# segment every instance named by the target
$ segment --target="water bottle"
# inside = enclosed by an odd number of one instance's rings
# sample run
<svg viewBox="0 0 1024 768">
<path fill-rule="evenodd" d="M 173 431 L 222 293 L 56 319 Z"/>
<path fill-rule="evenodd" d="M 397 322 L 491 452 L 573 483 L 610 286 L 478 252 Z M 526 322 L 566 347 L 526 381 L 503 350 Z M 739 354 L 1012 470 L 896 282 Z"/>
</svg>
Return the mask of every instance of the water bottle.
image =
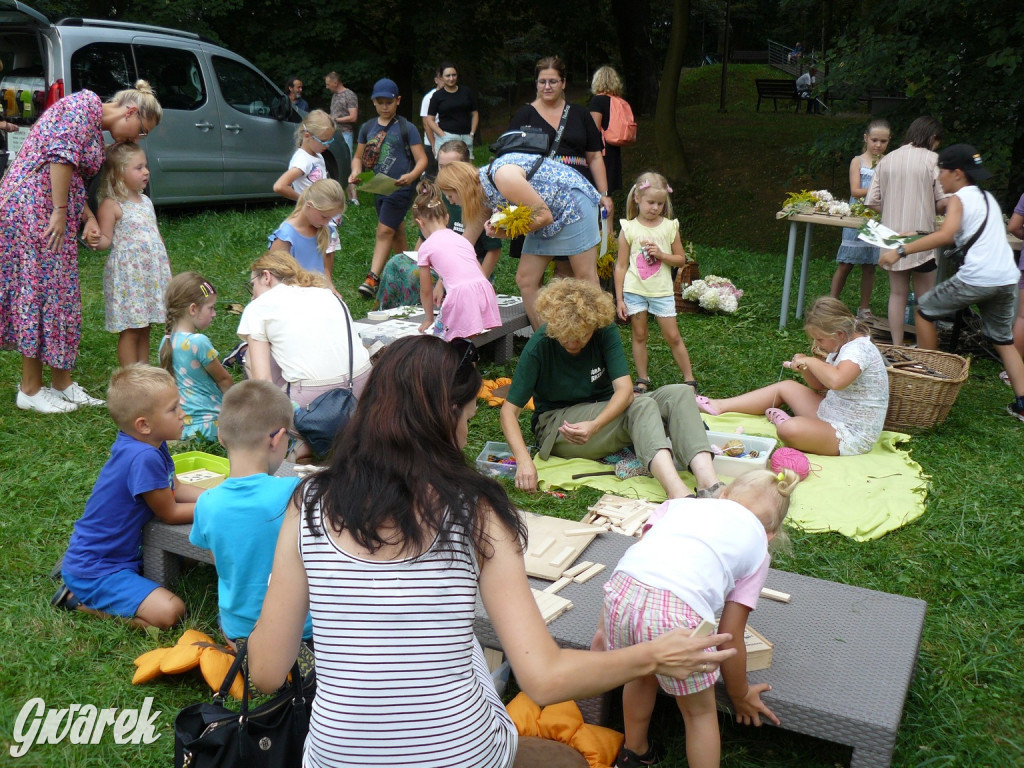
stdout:
<svg viewBox="0 0 1024 768">
<path fill-rule="evenodd" d="M 915 308 L 917 304 L 915 295 L 912 290 L 909 294 L 905 314 L 905 325 L 915 325 Z"/>
</svg>

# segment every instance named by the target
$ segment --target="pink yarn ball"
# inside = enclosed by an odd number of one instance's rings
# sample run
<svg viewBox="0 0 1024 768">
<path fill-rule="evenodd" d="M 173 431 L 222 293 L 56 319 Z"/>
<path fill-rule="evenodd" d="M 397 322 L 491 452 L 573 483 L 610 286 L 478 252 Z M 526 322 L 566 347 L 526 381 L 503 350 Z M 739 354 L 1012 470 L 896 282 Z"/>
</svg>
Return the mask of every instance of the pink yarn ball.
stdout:
<svg viewBox="0 0 1024 768">
<path fill-rule="evenodd" d="M 782 447 L 774 451 L 771 457 L 770 464 L 772 471 L 777 473 L 784 469 L 790 469 L 797 473 L 799 477 L 803 480 L 807 478 L 810 472 L 810 464 L 808 458 L 804 453 L 797 449 L 789 447 Z"/>
</svg>

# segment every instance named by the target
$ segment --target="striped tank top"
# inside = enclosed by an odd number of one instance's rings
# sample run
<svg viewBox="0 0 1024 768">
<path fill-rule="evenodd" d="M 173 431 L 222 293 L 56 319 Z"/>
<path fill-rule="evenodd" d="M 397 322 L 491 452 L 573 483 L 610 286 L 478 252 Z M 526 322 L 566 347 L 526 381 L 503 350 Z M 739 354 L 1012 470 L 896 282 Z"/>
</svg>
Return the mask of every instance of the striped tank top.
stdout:
<svg viewBox="0 0 1024 768">
<path fill-rule="evenodd" d="M 337 766 L 409 766 L 447 768 L 507 768 L 513 764 L 517 745 L 517 732 L 494 688 L 473 629 L 479 574 L 472 543 L 462 530 L 453 531 L 451 551 L 433 545 L 420 557 L 382 562 L 357 558 L 340 549 L 321 520 L 321 536 L 313 533 L 301 515 L 299 551 L 307 573 L 315 646 L 317 688 L 303 762 L 305 768 L 333 768 Z"/>
</svg>

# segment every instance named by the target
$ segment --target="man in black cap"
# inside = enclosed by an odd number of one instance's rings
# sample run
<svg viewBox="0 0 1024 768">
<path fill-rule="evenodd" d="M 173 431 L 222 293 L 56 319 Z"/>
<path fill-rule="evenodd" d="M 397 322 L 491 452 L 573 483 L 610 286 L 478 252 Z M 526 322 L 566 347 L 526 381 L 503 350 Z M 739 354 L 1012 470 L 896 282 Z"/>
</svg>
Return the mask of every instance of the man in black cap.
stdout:
<svg viewBox="0 0 1024 768">
<path fill-rule="evenodd" d="M 938 157 L 939 181 L 944 191 L 949 194 L 945 220 L 939 230 L 881 254 L 878 264 L 890 267 L 905 255 L 938 247 L 956 245 L 964 260 L 958 272 L 918 299 L 918 315 L 921 320 L 916 326 L 919 348 L 937 349 L 936 319 L 949 316 L 971 305 L 977 306 L 982 320 L 982 332 L 993 344 L 1005 367 L 1016 399 L 1007 406 L 1007 413 L 1024 422 L 1024 362 L 1013 345 L 1012 328 L 1017 309 L 1020 272 L 1006 237 L 1000 206 L 994 197 L 978 187 L 976 183 L 992 177 L 976 148 L 959 143 L 943 150 Z"/>
</svg>

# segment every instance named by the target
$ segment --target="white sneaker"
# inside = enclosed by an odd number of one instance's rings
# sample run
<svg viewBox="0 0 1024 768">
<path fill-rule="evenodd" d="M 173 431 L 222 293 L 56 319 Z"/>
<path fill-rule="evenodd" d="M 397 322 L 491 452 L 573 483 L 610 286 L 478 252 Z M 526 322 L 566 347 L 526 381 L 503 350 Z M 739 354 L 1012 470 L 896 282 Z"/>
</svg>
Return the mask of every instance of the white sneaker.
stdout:
<svg viewBox="0 0 1024 768">
<path fill-rule="evenodd" d="M 19 388 L 17 394 L 16 404 L 19 409 L 49 414 L 69 412 L 77 409 L 78 404 L 60 397 L 51 389 L 43 386 L 34 396 L 28 396 Z"/>
<path fill-rule="evenodd" d="M 73 381 L 70 386 L 64 390 L 59 390 L 55 388 L 51 388 L 52 392 L 59 398 L 71 403 L 78 405 L 101 406 L 105 404 L 104 400 L 90 396 L 79 384 Z"/>
</svg>

